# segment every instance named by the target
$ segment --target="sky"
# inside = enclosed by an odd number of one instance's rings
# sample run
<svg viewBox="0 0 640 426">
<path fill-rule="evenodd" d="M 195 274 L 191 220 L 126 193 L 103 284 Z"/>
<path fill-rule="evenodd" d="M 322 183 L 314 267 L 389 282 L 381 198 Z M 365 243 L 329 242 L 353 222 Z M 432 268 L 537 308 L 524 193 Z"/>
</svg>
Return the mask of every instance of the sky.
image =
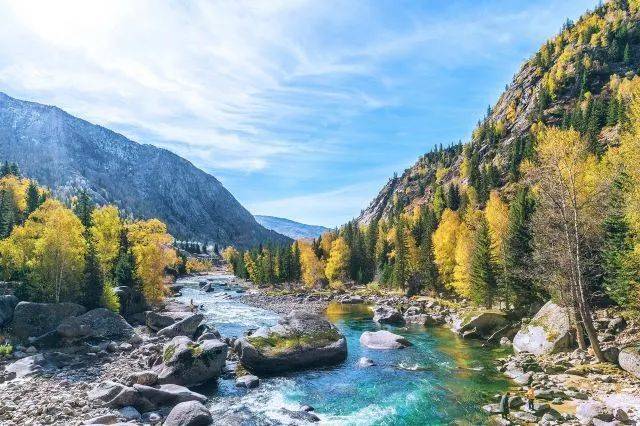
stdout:
<svg viewBox="0 0 640 426">
<path fill-rule="evenodd" d="M 278 216 L 331 227 L 344 223 L 364 209 L 394 172 L 401 172 L 437 144 L 466 141 L 489 104 L 493 104 L 524 61 L 569 18 L 575 19 L 598 2 L 591 0 L 464 0 L 456 1 L 348 0 L 162 1 L 148 0 L 66 1 L 0 0 L 0 90 L 14 97 L 58 106 L 74 115 L 116 131 L 135 141 L 167 148 L 218 178 L 251 213 Z"/>
</svg>

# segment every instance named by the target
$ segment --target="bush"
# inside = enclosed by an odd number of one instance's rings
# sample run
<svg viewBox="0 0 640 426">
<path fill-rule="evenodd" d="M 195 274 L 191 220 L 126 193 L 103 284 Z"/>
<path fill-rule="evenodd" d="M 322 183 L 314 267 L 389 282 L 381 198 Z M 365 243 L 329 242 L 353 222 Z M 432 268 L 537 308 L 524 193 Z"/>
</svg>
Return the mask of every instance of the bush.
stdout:
<svg viewBox="0 0 640 426">
<path fill-rule="evenodd" d="M 115 292 L 115 290 L 110 284 L 105 284 L 103 288 L 103 293 L 101 298 L 101 302 L 102 306 L 114 312 L 118 313 L 120 310 L 120 304 L 119 299 Z"/>
<path fill-rule="evenodd" d="M 13 346 L 10 344 L 6 343 L 4 344 L 0 344 L 0 357 L 5 357 L 11 355 L 11 354 L 13 351 Z"/>
</svg>

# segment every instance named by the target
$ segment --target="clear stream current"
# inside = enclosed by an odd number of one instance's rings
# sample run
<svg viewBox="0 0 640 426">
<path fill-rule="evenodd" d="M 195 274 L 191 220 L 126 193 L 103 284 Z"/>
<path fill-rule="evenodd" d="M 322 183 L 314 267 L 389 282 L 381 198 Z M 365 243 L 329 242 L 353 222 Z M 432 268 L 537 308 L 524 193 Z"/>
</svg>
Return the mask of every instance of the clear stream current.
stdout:
<svg viewBox="0 0 640 426">
<path fill-rule="evenodd" d="M 259 388 L 249 390 L 236 388 L 234 379 L 219 379 L 216 385 L 197 390 L 211 398 L 210 408 L 216 418 L 232 412 L 240 413 L 254 425 L 297 424 L 280 409 L 298 410 L 304 405 L 315 407 L 315 414 L 321 418 L 320 424 L 335 425 L 483 425 L 487 420 L 481 409 L 494 394 L 505 391 L 510 384 L 493 366 L 492 359 L 505 354 L 498 349 L 488 350 L 473 342 L 464 341 L 447 329 L 437 328 L 383 326 L 388 330 L 406 337 L 414 345 L 405 349 L 384 351 L 365 348 L 359 344 L 360 335 L 365 331 L 379 330 L 381 326 L 373 322 L 371 310 L 364 306 L 330 304 L 325 315 L 347 337 L 348 357 L 342 364 L 329 368 L 314 369 L 275 377 L 262 378 Z M 275 312 L 243 304 L 230 275 L 216 274 L 207 276 L 178 280 L 184 287 L 178 300 L 188 303 L 192 298 L 195 304 L 204 305 L 205 321 L 219 330 L 224 337 L 242 336 L 249 329 L 276 324 L 279 317 Z M 207 294 L 198 288 L 198 280 L 212 279 L 216 290 Z M 357 367 L 358 358 L 365 356 L 375 361 L 376 366 L 364 368 Z"/>
</svg>

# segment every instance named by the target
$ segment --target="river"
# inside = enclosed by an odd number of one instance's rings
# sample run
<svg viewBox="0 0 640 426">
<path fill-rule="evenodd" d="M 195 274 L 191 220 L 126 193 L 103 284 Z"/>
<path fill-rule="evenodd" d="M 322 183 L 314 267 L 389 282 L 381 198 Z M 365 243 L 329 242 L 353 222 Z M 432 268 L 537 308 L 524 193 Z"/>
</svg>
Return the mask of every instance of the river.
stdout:
<svg viewBox="0 0 640 426">
<path fill-rule="evenodd" d="M 263 378 L 258 388 L 249 390 L 236 388 L 233 380 L 219 379 L 216 387 L 202 389 L 212 400 L 210 408 L 214 415 L 235 411 L 251 418 L 251 425 L 292 424 L 291 418 L 281 412 L 282 407 L 298 411 L 302 405 L 312 405 L 322 424 L 337 425 L 413 425 L 482 424 L 487 420 L 480 408 L 495 394 L 506 390 L 509 384 L 491 363 L 493 359 L 504 354 L 497 349 L 490 350 L 460 338 L 449 330 L 441 328 L 405 327 L 384 326 L 391 331 L 404 336 L 414 345 L 402 350 L 381 351 L 368 349 L 360 345 L 359 338 L 364 331 L 381 329 L 372 319 L 371 311 L 363 306 L 331 304 L 327 310 L 327 318 L 337 326 L 347 339 L 349 355 L 346 361 L 338 366 L 293 373 L 278 377 Z M 181 301 L 188 303 L 191 299 L 204 306 L 206 322 L 218 329 L 223 336 L 242 336 L 247 329 L 276 324 L 279 316 L 273 312 L 244 304 L 235 288 L 229 286 L 232 276 L 217 274 L 199 279 L 214 278 L 216 292 L 205 293 L 198 289 L 197 280 L 184 279 Z M 357 360 L 363 356 L 370 358 L 378 365 L 368 368 L 357 368 Z"/>
</svg>

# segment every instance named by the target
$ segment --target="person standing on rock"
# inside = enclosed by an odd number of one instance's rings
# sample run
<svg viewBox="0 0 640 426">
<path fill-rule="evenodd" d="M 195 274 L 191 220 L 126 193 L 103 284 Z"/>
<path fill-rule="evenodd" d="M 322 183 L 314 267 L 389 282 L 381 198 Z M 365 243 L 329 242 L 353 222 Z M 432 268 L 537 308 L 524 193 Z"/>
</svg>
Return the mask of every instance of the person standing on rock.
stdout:
<svg viewBox="0 0 640 426">
<path fill-rule="evenodd" d="M 527 408 L 532 411 L 534 410 L 535 391 L 533 386 L 530 386 L 526 394 L 527 402 Z"/>
<path fill-rule="evenodd" d="M 503 419 L 507 419 L 509 417 L 507 417 L 509 413 L 509 399 L 510 393 L 506 392 L 502 397 L 500 401 L 500 407 L 501 415 Z"/>
</svg>

